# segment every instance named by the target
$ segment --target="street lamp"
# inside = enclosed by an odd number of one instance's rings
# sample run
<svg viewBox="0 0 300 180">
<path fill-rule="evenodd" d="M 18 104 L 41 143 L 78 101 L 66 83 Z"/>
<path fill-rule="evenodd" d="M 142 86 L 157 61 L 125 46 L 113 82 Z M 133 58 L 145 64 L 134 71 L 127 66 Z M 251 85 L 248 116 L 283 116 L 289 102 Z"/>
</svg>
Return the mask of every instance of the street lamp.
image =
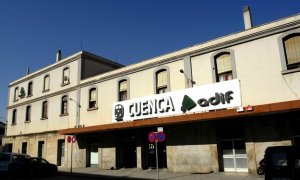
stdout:
<svg viewBox="0 0 300 180">
<path fill-rule="evenodd" d="M 76 127 L 79 127 L 80 125 L 80 118 L 79 120 L 80 116 L 80 110 L 81 106 L 78 102 L 71 98 L 69 98 L 69 100 L 75 102 L 77 106 L 76 109 Z"/>
<path fill-rule="evenodd" d="M 183 70 L 184 69 L 180 69 L 180 73 L 184 74 L 185 78 L 186 77 L 188 84 L 188 85 L 190 88 L 189 84 L 191 83 L 191 87 L 193 87 L 194 83 L 195 84 L 197 83 L 191 79 L 187 76 Z"/>
</svg>

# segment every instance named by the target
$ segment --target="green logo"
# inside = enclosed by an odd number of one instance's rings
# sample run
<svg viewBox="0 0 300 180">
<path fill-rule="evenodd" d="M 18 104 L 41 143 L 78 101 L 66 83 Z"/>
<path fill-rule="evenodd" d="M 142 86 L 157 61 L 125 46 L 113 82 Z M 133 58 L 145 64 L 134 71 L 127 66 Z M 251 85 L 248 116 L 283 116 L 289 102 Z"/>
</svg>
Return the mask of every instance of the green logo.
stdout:
<svg viewBox="0 0 300 180">
<path fill-rule="evenodd" d="M 184 114 L 186 111 L 189 111 L 197 106 L 197 105 L 189 96 L 185 95 L 184 96 L 182 102 L 181 110 Z"/>
</svg>

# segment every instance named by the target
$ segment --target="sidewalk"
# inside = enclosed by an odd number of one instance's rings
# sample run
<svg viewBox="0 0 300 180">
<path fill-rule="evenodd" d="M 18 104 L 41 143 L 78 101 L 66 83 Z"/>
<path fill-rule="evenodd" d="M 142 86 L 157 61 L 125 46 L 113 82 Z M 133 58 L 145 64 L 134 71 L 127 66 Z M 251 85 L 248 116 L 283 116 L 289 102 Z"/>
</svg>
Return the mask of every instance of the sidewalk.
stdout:
<svg viewBox="0 0 300 180">
<path fill-rule="evenodd" d="M 111 170 L 107 170 L 101 169 L 94 167 L 89 168 L 74 168 L 70 174 L 70 169 L 59 168 L 59 173 L 70 176 L 89 177 L 93 177 L 98 178 L 100 177 L 112 179 L 145 179 L 143 180 L 150 179 L 157 179 L 157 170 L 141 170 L 134 168 L 125 169 Z M 169 172 L 166 170 L 159 170 L 159 179 L 170 180 L 168 179 L 177 180 L 187 180 L 185 179 L 194 180 L 202 180 L 200 179 L 207 180 L 264 180 L 264 176 L 254 175 L 250 175 L 246 173 L 211 173 L 207 174 L 191 173 L 179 173 Z"/>
</svg>

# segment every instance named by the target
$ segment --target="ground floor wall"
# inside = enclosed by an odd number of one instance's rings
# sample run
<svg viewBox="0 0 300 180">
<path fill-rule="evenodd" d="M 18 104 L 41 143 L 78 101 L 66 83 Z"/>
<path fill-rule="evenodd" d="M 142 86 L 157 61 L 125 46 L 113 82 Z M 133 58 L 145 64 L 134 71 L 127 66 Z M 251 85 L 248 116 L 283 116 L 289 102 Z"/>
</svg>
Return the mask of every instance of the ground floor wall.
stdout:
<svg viewBox="0 0 300 180">
<path fill-rule="evenodd" d="M 285 146 L 299 143 L 300 133 L 299 127 L 300 123 L 300 117 L 299 112 L 291 112 L 278 114 L 259 116 L 196 122 L 164 126 L 163 129 L 166 134 L 166 142 L 158 144 L 159 156 L 159 167 L 175 172 L 206 173 L 224 171 L 241 171 L 255 174 L 260 161 L 264 156 L 265 149 L 269 146 Z M 78 134 L 74 143 L 67 143 L 68 136 L 59 135 L 57 132 L 51 132 L 39 134 L 12 136 L 3 138 L 4 149 L 16 152 L 22 152 L 26 142 L 26 153 L 32 156 L 41 156 L 53 163 L 67 168 L 71 168 L 71 161 L 73 168 L 95 166 L 103 169 L 134 168 L 144 169 L 155 168 L 154 144 L 148 142 L 147 136 L 149 132 L 157 131 L 157 127 L 148 127 L 144 128 L 140 128 L 106 132 Z M 42 151 L 40 147 L 44 147 Z M 238 164 L 241 168 L 237 167 Z"/>
</svg>

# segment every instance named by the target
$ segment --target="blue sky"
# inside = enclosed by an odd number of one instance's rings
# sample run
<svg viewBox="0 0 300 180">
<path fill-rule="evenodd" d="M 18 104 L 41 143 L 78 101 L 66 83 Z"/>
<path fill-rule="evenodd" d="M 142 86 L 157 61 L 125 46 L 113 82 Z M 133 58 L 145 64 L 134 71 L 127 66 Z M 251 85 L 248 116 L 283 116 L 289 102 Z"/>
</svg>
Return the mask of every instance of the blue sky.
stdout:
<svg viewBox="0 0 300 180">
<path fill-rule="evenodd" d="M 62 56 L 66 57 L 81 50 L 81 41 L 83 50 L 108 58 L 124 65 L 128 65 L 145 60 L 149 58 L 177 50 L 240 31 L 244 30 L 242 11 L 243 5 L 249 5 L 252 13 L 253 25 L 256 26 L 300 13 L 300 1 L 296 0 L 232 0 L 228 1 L 222 0 L 80 0 L 0 0 L 0 58 L 1 62 L 0 71 L 0 111 L 1 121 L 6 121 L 6 111 L 8 83 L 25 75 L 28 65 L 32 72 L 51 64 L 55 62 L 55 54 L 58 49 L 62 49 Z"/>
</svg>

